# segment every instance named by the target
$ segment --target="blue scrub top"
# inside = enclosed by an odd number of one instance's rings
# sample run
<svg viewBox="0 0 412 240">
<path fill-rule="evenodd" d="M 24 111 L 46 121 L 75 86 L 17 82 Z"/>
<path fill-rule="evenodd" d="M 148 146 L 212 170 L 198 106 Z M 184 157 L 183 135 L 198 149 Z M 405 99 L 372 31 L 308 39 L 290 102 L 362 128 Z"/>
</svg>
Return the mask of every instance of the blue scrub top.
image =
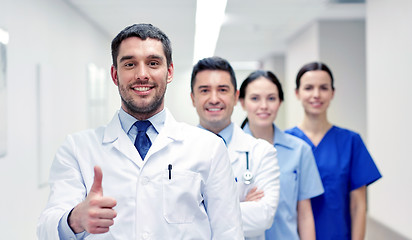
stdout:
<svg viewBox="0 0 412 240">
<path fill-rule="evenodd" d="M 382 177 L 359 134 L 352 131 L 334 126 L 332 126 L 316 147 L 305 134 L 299 128 L 295 127 L 286 131 L 306 141 L 312 148 L 325 191 L 323 195 L 313 198 L 311 202 L 315 220 L 316 236 L 317 240 L 351 240 L 350 194 L 351 191 L 363 186 L 368 185 Z"/>
<path fill-rule="evenodd" d="M 299 240 L 297 225 L 297 205 L 298 201 L 308 199 L 322 194 L 324 190 L 322 184 L 314 158 L 310 146 L 300 139 L 282 131 L 274 125 L 274 140 L 273 138 L 274 145 L 277 151 L 278 162 L 280 169 L 280 197 L 278 207 L 275 216 L 273 224 L 265 233 L 266 240 L 278 239 Z M 248 123 L 243 130 L 252 136 Z"/>
</svg>

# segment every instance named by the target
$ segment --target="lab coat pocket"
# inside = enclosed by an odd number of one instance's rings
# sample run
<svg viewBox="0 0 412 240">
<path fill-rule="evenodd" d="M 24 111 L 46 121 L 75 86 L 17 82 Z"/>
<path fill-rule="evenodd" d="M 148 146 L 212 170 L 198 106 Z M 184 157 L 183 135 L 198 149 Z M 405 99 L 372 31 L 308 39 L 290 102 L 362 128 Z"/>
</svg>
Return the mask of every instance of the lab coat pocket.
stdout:
<svg viewBox="0 0 412 240">
<path fill-rule="evenodd" d="M 201 193 L 201 179 L 198 173 L 189 171 L 175 170 L 170 172 L 166 170 L 162 176 L 163 180 L 163 211 L 165 219 L 169 223 L 189 223 L 193 222 L 195 215 L 201 211 L 201 203 L 203 200 Z"/>
</svg>

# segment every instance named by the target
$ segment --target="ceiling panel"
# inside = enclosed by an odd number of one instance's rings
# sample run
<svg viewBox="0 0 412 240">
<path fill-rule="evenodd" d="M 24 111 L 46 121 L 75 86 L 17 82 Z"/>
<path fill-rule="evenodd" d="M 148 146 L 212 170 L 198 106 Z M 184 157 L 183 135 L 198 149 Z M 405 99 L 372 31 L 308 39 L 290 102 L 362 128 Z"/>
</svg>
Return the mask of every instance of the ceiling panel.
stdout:
<svg viewBox="0 0 412 240">
<path fill-rule="evenodd" d="M 226 20 L 221 30 L 216 49 L 216 54 L 232 61 L 257 61 L 270 55 L 284 53 L 289 38 L 315 19 L 336 18 L 364 18 L 364 3 L 358 4 L 343 4 L 331 3 L 331 0 L 259 0 L 255 1 L 245 0 L 228 0 L 226 11 Z M 151 23 L 164 31 L 172 41 L 174 64 L 182 66 L 191 66 L 193 55 L 196 4 L 196 0 L 180 0 L 176 1 L 166 0 L 147 1 L 135 0 L 64 0 L 92 22 L 111 40 L 119 31 L 130 24 L 143 22 Z"/>
</svg>

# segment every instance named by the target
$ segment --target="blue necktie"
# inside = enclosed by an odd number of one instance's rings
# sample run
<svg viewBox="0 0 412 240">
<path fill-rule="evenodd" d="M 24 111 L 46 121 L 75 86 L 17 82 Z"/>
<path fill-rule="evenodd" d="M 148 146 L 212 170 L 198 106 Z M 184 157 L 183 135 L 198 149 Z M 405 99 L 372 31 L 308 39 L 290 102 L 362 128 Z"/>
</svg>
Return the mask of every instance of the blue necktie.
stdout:
<svg viewBox="0 0 412 240">
<path fill-rule="evenodd" d="M 147 129 L 151 124 L 151 122 L 147 120 L 143 120 L 145 121 L 138 121 L 134 124 L 136 127 L 138 132 L 134 144 L 140 155 L 142 159 L 143 161 L 148 151 L 151 146 L 151 142 L 147 134 L 146 133 Z"/>
</svg>

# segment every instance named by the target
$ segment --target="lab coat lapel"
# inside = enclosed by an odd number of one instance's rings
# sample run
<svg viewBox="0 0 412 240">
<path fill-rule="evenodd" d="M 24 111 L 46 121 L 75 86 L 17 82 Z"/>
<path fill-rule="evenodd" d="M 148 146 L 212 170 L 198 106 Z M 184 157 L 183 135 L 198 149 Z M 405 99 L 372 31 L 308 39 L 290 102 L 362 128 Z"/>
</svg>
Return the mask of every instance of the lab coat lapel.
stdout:
<svg viewBox="0 0 412 240">
<path fill-rule="evenodd" d="M 181 141 L 183 140 L 182 133 L 182 125 L 177 122 L 176 121 L 173 117 L 171 113 L 166 108 L 166 115 L 165 124 L 163 129 L 159 134 L 149 150 L 147 154 L 147 159 L 149 160 L 151 156 L 152 155 L 161 150 L 171 143 L 175 141 Z"/>
<path fill-rule="evenodd" d="M 240 127 L 235 124 L 233 130 L 231 141 L 228 148 L 229 148 L 229 153 L 230 159 L 232 164 L 239 160 L 244 153 L 248 151 L 249 151 L 249 147 L 247 141 L 242 137 L 243 131 Z"/>
<path fill-rule="evenodd" d="M 134 145 L 122 128 L 120 122 L 117 112 L 111 121 L 107 126 L 104 133 L 102 144 L 110 144 L 121 153 L 133 162 L 140 168 L 142 168 L 144 162 L 142 161 L 140 156 Z"/>
</svg>

